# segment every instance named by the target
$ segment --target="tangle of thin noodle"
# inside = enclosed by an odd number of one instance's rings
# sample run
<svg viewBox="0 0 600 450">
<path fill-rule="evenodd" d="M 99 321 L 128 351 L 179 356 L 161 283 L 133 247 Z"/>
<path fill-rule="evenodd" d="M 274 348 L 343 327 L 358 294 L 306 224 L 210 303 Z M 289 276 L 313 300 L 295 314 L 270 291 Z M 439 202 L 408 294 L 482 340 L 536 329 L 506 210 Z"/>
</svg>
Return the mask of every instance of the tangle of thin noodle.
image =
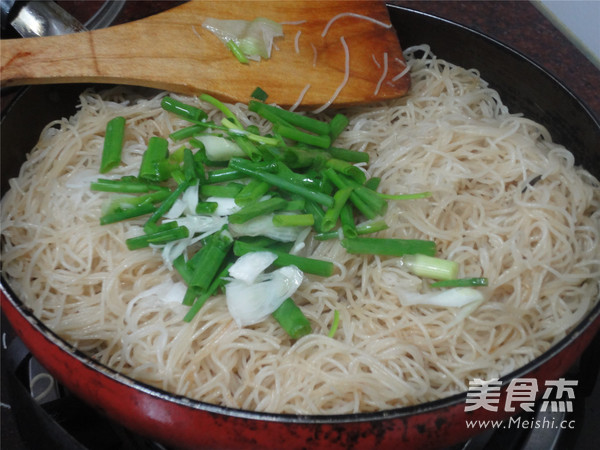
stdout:
<svg viewBox="0 0 600 450">
<path fill-rule="evenodd" d="M 308 238 L 303 254 L 335 261 L 336 271 L 330 278 L 307 277 L 294 297 L 313 325 L 314 333 L 292 342 L 272 318 L 248 328 L 236 327 L 221 296 L 210 299 L 190 324 L 181 321 L 188 308 L 170 300 L 169 291 L 180 279 L 163 264 L 159 253 L 151 249 L 128 251 L 124 239 L 140 233 L 140 219 L 100 227 L 101 210 L 109 195 L 89 190 L 89 183 L 97 178 L 105 125 L 109 119 L 120 114 L 128 119 L 122 166 L 109 176 L 135 175 L 150 135 L 164 136 L 188 124 L 159 108 L 162 94 L 150 99 L 130 99 L 124 91 L 113 91 L 102 97 L 89 91 L 83 94 L 77 115 L 48 125 L 2 202 L 2 270 L 33 312 L 59 334 L 97 360 L 139 380 L 182 395 L 212 403 L 259 411 L 312 414 L 372 411 L 421 403 L 466 390 L 470 379 L 500 377 L 540 355 L 578 323 L 598 299 L 600 272 L 600 188 L 595 177 L 575 166 L 571 153 L 551 141 L 548 131 L 527 119 L 511 113 L 474 70 L 466 70 L 436 58 L 425 45 L 406 50 L 413 84 L 409 95 L 400 100 L 346 110 L 351 123 L 335 145 L 370 153 L 369 175 L 381 177 L 380 190 L 387 193 L 433 192 L 431 198 L 391 202 L 384 220 L 391 226 L 378 237 L 435 239 L 440 256 L 459 262 L 462 276 L 487 276 L 486 303 L 455 324 L 456 309 L 401 305 L 405 292 L 428 291 L 426 282 L 405 272 L 397 258 L 348 255 L 336 240 L 322 242 Z M 255 124 L 268 133 L 268 125 L 243 105 L 230 106 L 245 126 Z M 196 98 L 179 98 L 202 107 L 218 122 L 221 114 Z M 336 309 L 341 319 L 334 339 L 327 337 Z"/>
</svg>

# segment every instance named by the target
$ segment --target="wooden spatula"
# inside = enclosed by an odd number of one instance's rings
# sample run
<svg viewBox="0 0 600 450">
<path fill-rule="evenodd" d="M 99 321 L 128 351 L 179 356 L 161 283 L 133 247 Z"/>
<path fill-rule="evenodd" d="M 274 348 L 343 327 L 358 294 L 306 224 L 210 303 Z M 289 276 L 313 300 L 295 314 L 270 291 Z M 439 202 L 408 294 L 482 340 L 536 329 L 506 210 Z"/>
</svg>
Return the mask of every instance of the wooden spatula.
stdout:
<svg viewBox="0 0 600 450">
<path fill-rule="evenodd" d="M 296 104 L 302 96 L 301 109 L 317 108 L 329 102 L 339 88 L 343 86 L 334 100 L 334 105 L 343 106 L 399 97 L 405 94 L 411 81 L 408 74 L 399 77 L 406 67 L 396 33 L 392 27 L 384 1 L 193 1 L 144 19 L 103 29 L 67 35 L 50 37 L 2 40 L 0 74 L 2 86 L 38 84 L 93 82 L 147 86 L 187 94 L 207 93 L 226 101 L 247 102 L 255 87 L 260 87 L 269 94 L 268 100 L 285 107 Z M 275 39 L 275 46 L 270 59 L 241 64 L 214 34 L 202 27 L 203 19 L 207 18 L 252 20 L 257 17 L 265 17 L 283 24 L 284 37 Z"/>
</svg>

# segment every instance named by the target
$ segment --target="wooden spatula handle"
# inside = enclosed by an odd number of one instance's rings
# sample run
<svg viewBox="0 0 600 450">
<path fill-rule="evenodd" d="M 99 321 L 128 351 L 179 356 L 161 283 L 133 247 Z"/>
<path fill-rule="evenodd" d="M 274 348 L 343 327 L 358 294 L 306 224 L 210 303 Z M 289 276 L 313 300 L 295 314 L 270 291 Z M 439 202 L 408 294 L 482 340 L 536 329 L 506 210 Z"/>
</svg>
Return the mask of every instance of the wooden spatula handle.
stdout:
<svg viewBox="0 0 600 450">
<path fill-rule="evenodd" d="M 193 1 L 145 19 L 104 29 L 56 37 L 2 40 L 1 71 L 2 85 L 53 83 L 94 82 L 141 85 L 188 94 L 206 92 L 228 101 L 247 101 L 252 91 L 259 85 L 268 92 L 271 100 L 284 106 L 293 104 L 309 84 L 303 103 L 305 107 L 322 104 L 330 98 L 344 79 L 347 55 L 344 51 L 342 40 L 346 43 L 349 51 L 350 78 L 336 100 L 341 105 L 373 101 L 403 95 L 408 87 L 408 76 L 392 82 L 392 77 L 404 69 L 403 56 L 394 30 L 357 17 L 361 15 L 389 24 L 387 9 L 383 2 L 375 1 L 330 2 L 294 1 L 255 1 L 251 2 Z M 263 16 L 284 24 L 284 37 L 276 42 L 277 48 L 270 59 L 245 65 L 238 62 L 217 38 L 201 26 L 206 17 L 250 20 L 258 16 Z M 341 12 L 351 12 L 355 16 L 345 15 L 334 22 L 324 38 L 322 33 L 327 23 Z M 385 60 L 387 76 L 382 80 Z"/>
</svg>

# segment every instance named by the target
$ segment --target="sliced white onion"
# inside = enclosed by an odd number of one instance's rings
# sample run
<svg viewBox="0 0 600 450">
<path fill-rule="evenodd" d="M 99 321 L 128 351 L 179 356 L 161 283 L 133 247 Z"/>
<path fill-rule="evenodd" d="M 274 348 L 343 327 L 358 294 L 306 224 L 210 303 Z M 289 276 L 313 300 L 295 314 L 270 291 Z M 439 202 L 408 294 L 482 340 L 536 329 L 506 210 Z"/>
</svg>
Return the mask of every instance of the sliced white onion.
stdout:
<svg viewBox="0 0 600 450">
<path fill-rule="evenodd" d="M 241 327 L 261 322 L 277 309 L 282 303 L 296 291 L 302 282 L 303 274 L 296 266 L 285 266 L 270 273 L 262 274 L 251 284 L 235 279 L 226 284 L 226 299 L 229 312 L 237 324 Z"/>
<path fill-rule="evenodd" d="M 266 269 L 277 259 L 277 255 L 268 251 L 258 251 L 256 252 L 251 252 L 241 256 L 236 261 L 228 270 L 230 276 L 237 280 L 243 281 L 249 284 L 254 282 L 259 275 Z"/>
<path fill-rule="evenodd" d="M 482 302 L 484 299 L 483 293 L 478 289 L 467 287 L 455 287 L 440 292 L 423 294 L 414 292 L 405 294 L 401 301 L 402 305 L 426 305 L 446 307 L 462 307 L 473 302 Z"/>
</svg>

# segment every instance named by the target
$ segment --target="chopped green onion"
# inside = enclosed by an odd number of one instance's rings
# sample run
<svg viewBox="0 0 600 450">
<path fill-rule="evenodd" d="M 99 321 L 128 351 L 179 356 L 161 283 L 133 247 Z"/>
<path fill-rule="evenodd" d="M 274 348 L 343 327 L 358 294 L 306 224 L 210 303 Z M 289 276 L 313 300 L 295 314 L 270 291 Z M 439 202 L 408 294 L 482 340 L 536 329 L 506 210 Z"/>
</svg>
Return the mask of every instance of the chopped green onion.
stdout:
<svg viewBox="0 0 600 450">
<path fill-rule="evenodd" d="M 204 101 L 212 105 L 218 109 L 223 113 L 225 117 L 231 120 L 239 129 L 243 129 L 242 125 L 237 118 L 226 105 L 217 99 L 205 93 L 200 95 L 200 100 Z"/>
<path fill-rule="evenodd" d="M 189 236 L 189 230 L 184 226 L 180 226 L 176 228 L 164 230 L 127 239 L 126 244 L 129 250 L 134 250 L 147 247 L 151 244 L 164 244 L 171 241 L 185 238 Z"/>
<path fill-rule="evenodd" d="M 256 202 L 269 191 L 270 185 L 262 180 L 256 179 L 251 179 L 249 183 L 242 188 L 240 192 L 236 195 L 234 199 L 236 204 L 242 206 L 255 202 Z"/>
<path fill-rule="evenodd" d="M 103 215 L 100 219 L 100 224 L 104 225 L 121 221 L 153 213 L 157 209 L 150 200 L 135 207 L 109 213 L 110 214 Z"/>
<path fill-rule="evenodd" d="M 429 285 L 434 288 L 443 287 L 465 287 L 488 286 L 488 279 L 484 277 L 477 277 L 473 278 L 449 279 L 435 282 Z"/>
<path fill-rule="evenodd" d="M 229 222 L 233 224 L 238 224 L 246 222 L 249 220 L 259 216 L 265 215 L 284 208 L 287 202 L 283 199 L 278 197 L 274 197 L 263 201 L 249 204 L 241 208 L 239 211 L 234 213 L 229 216 Z"/>
<path fill-rule="evenodd" d="M 421 254 L 430 256 L 434 256 L 436 251 L 435 241 L 407 239 L 371 238 L 360 238 L 344 238 L 341 243 L 348 253 L 355 254 L 372 254 L 394 256 L 401 256 L 409 254 Z"/>
<path fill-rule="evenodd" d="M 337 113 L 331 120 L 329 123 L 330 128 L 330 132 L 329 132 L 332 142 L 342 133 L 349 123 L 349 119 L 343 114 Z"/>
<path fill-rule="evenodd" d="M 224 282 L 224 279 L 227 275 L 229 266 L 226 266 L 213 280 L 208 289 L 202 292 L 185 316 L 184 315 L 183 321 L 190 322 L 195 316 L 205 303 L 217 290 Z"/>
<path fill-rule="evenodd" d="M 331 144 L 331 138 L 327 135 L 316 135 L 310 134 L 288 126 L 282 125 L 276 125 L 274 130 L 278 134 L 284 137 L 295 141 L 325 149 L 329 148 Z"/>
<path fill-rule="evenodd" d="M 186 104 L 173 98 L 169 96 L 165 96 L 161 101 L 161 107 L 165 110 L 173 113 L 185 119 L 192 121 L 201 121 L 205 120 L 209 117 L 206 112 L 194 106 Z"/>
<path fill-rule="evenodd" d="M 252 93 L 251 96 L 253 98 L 262 101 L 266 101 L 268 97 L 268 95 L 262 88 L 258 87 L 256 87 Z"/>
<path fill-rule="evenodd" d="M 166 162 L 168 155 L 168 141 L 161 137 L 153 136 L 149 139 L 147 149 L 142 156 L 142 160 L 139 172 L 139 178 L 155 181 L 164 181 L 170 177 L 170 172 L 165 170 L 165 166 L 162 165 L 161 162 Z"/>
<path fill-rule="evenodd" d="M 203 290 L 207 289 L 212 282 L 233 243 L 233 239 L 227 230 L 222 230 L 221 232 L 215 233 L 209 236 L 203 246 L 188 262 L 193 272 L 190 282 L 190 286 L 194 286 Z"/>
<path fill-rule="evenodd" d="M 311 324 L 302 311 L 295 303 L 292 298 L 289 297 L 271 314 L 292 339 L 298 339 L 303 336 L 310 334 L 312 330 Z"/>
<path fill-rule="evenodd" d="M 355 151 L 342 148 L 332 147 L 326 150 L 331 156 L 331 157 L 353 163 L 359 163 L 363 162 L 368 163 L 370 159 L 369 154 L 365 152 Z"/>
<path fill-rule="evenodd" d="M 213 197 L 234 198 L 241 192 L 244 186 L 239 183 L 232 182 L 225 185 L 209 184 L 200 186 L 200 194 L 205 197 Z"/>
<path fill-rule="evenodd" d="M 200 134 L 205 132 L 206 128 L 202 126 L 198 125 L 192 125 L 172 132 L 169 136 L 173 141 L 177 141 L 189 138 Z"/>
<path fill-rule="evenodd" d="M 165 214 L 169 211 L 175 202 L 184 191 L 190 186 L 190 182 L 184 182 L 179 184 L 177 188 L 173 191 L 171 193 L 155 211 L 145 224 L 144 227 L 144 231 L 149 234 L 155 231 L 157 224 L 158 220 Z"/>
<path fill-rule="evenodd" d="M 123 180 L 125 179 L 118 180 L 98 179 L 97 181 L 91 183 L 91 189 L 97 191 L 121 193 L 146 193 L 151 191 L 168 190 L 167 188 L 147 182 L 143 182 L 136 179 L 130 180 Z"/>
<path fill-rule="evenodd" d="M 329 207 L 333 205 L 334 202 L 332 197 L 323 193 L 311 190 L 303 186 L 297 185 L 277 175 L 256 168 L 256 166 L 249 162 L 238 158 L 232 158 L 230 162 L 230 167 L 254 178 L 257 178 L 279 188 L 325 205 Z"/>
<path fill-rule="evenodd" d="M 332 262 L 293 255 L 271 248 L 267 250 L 276 254 L 278 258 L 274 261 L 273 265 L 282 266 L 294 265 L 304 272 L 325 277 L 331 276 L 333 274 L 334 266 Z M 256 251 L 263 251 L 265 248 L 238 240 L 234 243 L 233 250 L 235 255 L 240 256 L 249 252 Z"/>
<path fill-rule="evenodd" d="M 112 118 L 107 124 L 100 167 L 100 173 L 105 173 L 118 166 L 121 162 L 121 158 L 125 128 L 125 118 L 121 116 Z"/>
<path fill-rule="evenodd" d="M 249 64 L 249 61 L 243 53 L 242 51 L 234 40 L 228 40 L 226 44 L 226 45 L 239 62 L 245 64 Z"/>
<path fill-rule="evenodd" d="M 277 214 L 279 215 L 274 215 L 272 220 L 274 225 L 279 227 L 290 226 L 312 226 L 314 223 L 314 218 L 312 214 L 296 214 L 292 215 L 282 214 Z"/>
<path fill-rule="evenodd" d="M 212 214 L 217 210 L 218 204 L 217 202 L 210 202 L 206 201 L 208 202 L 199 202 L 196 207 L 196 214 L 202 215 L 205 214 Z"/>
<path fill-rule="evenodd" d="M 350 177 L 356 182 L 362 185 L 366 180 L 366 175 L 359 167 L 355 166 L 348 162 L 334 158 L 330 158 L 325 164 L 325 166 Z"/>
<path fill-rule="evenodd" d="M 396 195 L 392 194 L 376 193 L 382 198 L 392 200 L 408 200 L 426 198 L 430 197 L 432 195 L 431 192 L 419 192 L 421 193 L 407 194 L 402 194 Z"/>
<path fill-rule="evenodd" d="M 358 231 L 356 225 L 354 221 L 354 217 L 352 207 L 350 203 L 345 203 L 343 207 L 340 212 L 340 220 L 344 237 L 348 238 L 352 238 L 357 237 Z"/>
<path fill-rule="evenodd" d="M 329 135 L 330 131 L 330 124 L 311 117 L 270 105 L 251 100 L 248 106 L 250 110 L 255 112 L 264 117 L 263 114 L 267 111 L 271 113 L 271 117 L 275 116 L 281 119 L 285 122 L 289 124 L 317 134 L 318 135 Z"/>
<path fill-rule="evenodd" d="M 353 187 L 347 187 L 339 190 L 333 195 L 334 201 L 334 205 L 326 210 L 321 225 L 323 231 L 325 232 L 329 231 L 334 228 L 337 222 L 340 215 L 342 209 L 346 203 L 350 196 L 353 190 Z"/>
<path fill-rule="evenodd" d="M 143 203 L 157 203 L 163 201 L 170 195 L 170 191 L 166 190 L 160 190 L 147 194 L 139 196 L 121 196 L 112 200 L 108 206 L 104 211 L 104 214 L 112 213 L 117 211 L 139 206 Z"/>
<path fill-rule="evenodd" d="M 332 324 L 330 330 L 328 334 L 328 337 L 333 338 L 336 332 L 339 325 L 339 312 L 340 311 L 336 310 L 334 312 L 334 316 Z"/>
<path fill-rule="evenodd" d="M 451 280 L 456 278 L 459 268 L 458 263 L 457 262 L 420 254 L 414 254 L 410 255 L 407 255 L 402 258 L 403 267 L 405 266 L 410 272 L 420 277 L 442 280 Z"/>
</svg>

